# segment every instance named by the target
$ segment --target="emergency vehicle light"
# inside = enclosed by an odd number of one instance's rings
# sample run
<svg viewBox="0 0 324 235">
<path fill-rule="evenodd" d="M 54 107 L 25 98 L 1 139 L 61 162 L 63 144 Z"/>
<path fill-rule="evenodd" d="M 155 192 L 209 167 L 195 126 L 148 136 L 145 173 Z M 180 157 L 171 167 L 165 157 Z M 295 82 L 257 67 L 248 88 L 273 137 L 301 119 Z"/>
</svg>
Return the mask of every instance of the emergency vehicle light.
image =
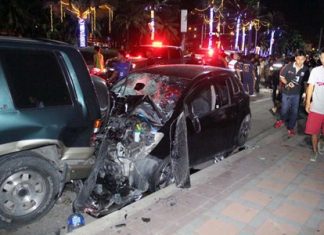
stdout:
<svg viewBox="0 0 324 235">
<path fill-rule="evenodd" d="M 153 47 L 162 47 L 162 42 L 160 41 L 153 41 L 152 44 Z"/>
<path fill-rule="evenodd" d="M 214 55 L 214 49 L 210 48 L 209 50 L 208 48 L 208 56 L 211 57 Z"/>
</svg>

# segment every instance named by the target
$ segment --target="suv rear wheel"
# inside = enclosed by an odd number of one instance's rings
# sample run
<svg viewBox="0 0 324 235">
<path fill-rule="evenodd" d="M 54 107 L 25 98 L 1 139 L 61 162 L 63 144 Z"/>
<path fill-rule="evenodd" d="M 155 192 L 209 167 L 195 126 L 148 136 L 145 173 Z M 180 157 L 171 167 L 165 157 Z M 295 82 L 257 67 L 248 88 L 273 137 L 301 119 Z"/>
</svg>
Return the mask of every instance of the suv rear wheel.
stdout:
<svg viewBox="0 0 324 235">
<path fill-rule="evenodd" d="M 0 160 L 0 228 L 10 228 L 19 225 L 25 224 L 42 216 L 52 208 L 59 192 L 60 178 L 60 174 L 56 168 L 48 161 L 37 154 L 32 152 L 23 152 L 7 157 L 4 159 Z"/>
</svg>

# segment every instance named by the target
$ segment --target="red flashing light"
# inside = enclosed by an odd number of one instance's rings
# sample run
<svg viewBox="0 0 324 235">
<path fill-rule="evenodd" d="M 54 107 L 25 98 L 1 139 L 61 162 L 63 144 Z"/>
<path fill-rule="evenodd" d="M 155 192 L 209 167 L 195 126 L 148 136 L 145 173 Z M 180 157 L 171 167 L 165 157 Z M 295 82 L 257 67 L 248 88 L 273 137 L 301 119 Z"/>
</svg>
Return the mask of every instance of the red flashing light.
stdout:
<svg viewBox="0 0 324 235">
<path fill-rule="evenodd" d="M 210 48 L 209 50 L 208 48 L 208 56 L 211 57 L 214 55 L 214 49 Z"/>
<path fill-rule="evenodd" d="M 153 47 L 162 47 L 162 45 L 163 45 L 161 41 L 153 41 L 152 44 Z"/>
</svg>

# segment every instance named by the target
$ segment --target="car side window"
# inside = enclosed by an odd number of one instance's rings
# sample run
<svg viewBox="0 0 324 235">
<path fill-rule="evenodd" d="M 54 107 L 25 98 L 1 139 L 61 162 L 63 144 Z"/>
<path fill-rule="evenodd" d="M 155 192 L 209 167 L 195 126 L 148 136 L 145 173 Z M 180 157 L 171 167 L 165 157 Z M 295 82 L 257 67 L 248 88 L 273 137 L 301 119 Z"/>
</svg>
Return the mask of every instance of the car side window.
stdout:
<svg viewBox="0 0 324 235">
<path fill-rule="evenodd" d="M 189 101 L 189 108 L 191 113 L 195 115 L 199 118 L 203 117 L 203 116 L 211 111 L 212 111 L 212 92 L 212 88 L 209 84 L 208 86 L 197 87 L 195 92 L 192 95 Z"/>
<path fill-rule="evenodd" d="M 226 81 L 228 79 L 221 79 L 220 81 L 219 79 L 215 85 L 216 95 L 216 106 L 219 107 L 225 106 L 229 104 L 230 103 L 229 90 L 228 85 Z"/>
<path fill-rule="evenodd" d="M 232 90 L 234 95 L 239 94 L 241 91 L 242 90 L 241 87 L 240 83 L 237 77 L 229 77 L 229 78 L 231 85 Z"/>
<path fill-rule="evenodd" d="M 70 105 L 72 104 L 71 98 L 68 89 L 64 74 L 54 53 L 47 51 L 27 49 L 23 50 L 7 49 L 0 49 L 1 60 L 3 65 L 4 71 L 9 87 L 15 106 L 20 109 L 27 108 L 41 108 L 49 106 Z"/>
</svg>

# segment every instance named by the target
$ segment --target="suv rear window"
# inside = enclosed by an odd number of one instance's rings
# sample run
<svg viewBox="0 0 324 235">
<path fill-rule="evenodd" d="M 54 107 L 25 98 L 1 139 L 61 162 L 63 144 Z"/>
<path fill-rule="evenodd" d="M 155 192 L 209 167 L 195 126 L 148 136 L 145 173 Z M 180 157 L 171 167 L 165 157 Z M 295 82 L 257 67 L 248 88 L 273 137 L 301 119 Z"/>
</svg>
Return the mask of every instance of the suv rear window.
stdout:
<svg viewBox="0 0 324 235">
<path fill-rule="evenodd" d="M 63 72 L 54 53 L 46 51 L 27 49 L 23 50 L 9 49 L 0 49 L 0 58 L 14 103 L 17 108 L 29 108 L 53 106 L 64 105 L 68 105 L 72 104 Z"/>
</svg>

